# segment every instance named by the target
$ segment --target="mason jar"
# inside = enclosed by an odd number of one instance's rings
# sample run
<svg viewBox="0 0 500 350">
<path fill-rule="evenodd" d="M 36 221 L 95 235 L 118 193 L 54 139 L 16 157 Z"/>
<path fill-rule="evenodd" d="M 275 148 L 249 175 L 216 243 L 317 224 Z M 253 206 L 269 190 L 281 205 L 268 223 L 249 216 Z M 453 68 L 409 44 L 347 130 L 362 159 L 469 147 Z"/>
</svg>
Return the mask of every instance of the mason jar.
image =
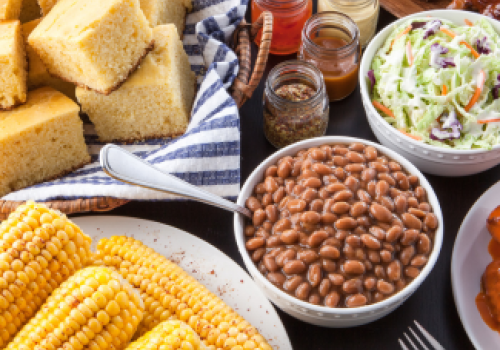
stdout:
<svg viewBox="0 0 500 350">
<path fill-rule="evenodd" d="M 378 21 L 380 5 L 378 0 L 318 0 L 318 12 L 335 11 L 343 13 L 350 17 L 358 26 L 360 33 L 360 42 L 363 48 L 368 44 L 375 34 Z"/>
<path fill-rule="evenodd" d="M 267 79 L 263 98 L 264 114 L 264 133 L 268 141 L 276 147 L 280 148 L 301 140 L 325 135 L 328 124 L 329 116 L 329 104 L 322 73 L 313 64 L 300 60 L 290 60 L 277 65 L 270 72 Z"/>
<path fill-rule="evenodd" d="M 270 49 L 270 53 L 278 55 L 286 55 L 296 53 L 299 47 L 301 39 L 301 32 L 305 22 L 312 16 L 312 0 L 252 0 L 251 5 L 251 16 L 252 22 L 255 22 L 263 11 L 270 11 L 273 15 L 273 26 L 272 39 Z M 258 46 L 261 39 L 262 31 L 260 31 L 254 40 Z"/>
<path fill-rule="evenodd" d="M 346 15 L 339 12 L 322 12 L 314 15 L 307 21 L 303 29 L 301 46 L 299 52 L 299 58 L 311 63 L 322 72 L 325 82 L 326 88 L 330 101 L 337 101 L 345 98 L 351 94 L 356 88 L 358 80 L 358 73 L 361 56 L 361 49 L 359 39 L 359 31 L 355 22 Z"/>
</svg>

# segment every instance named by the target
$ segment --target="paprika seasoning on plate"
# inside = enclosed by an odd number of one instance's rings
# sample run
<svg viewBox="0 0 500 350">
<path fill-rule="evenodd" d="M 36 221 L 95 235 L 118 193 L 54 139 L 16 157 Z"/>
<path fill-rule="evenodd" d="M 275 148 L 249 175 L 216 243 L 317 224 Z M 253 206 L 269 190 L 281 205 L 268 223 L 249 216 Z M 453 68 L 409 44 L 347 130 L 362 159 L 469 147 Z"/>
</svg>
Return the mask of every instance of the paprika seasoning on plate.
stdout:
<svg viewBox="0 0 500 350">
<path fill-rule="evenodd" d="M 326 88 L 330 101 L 335 101 L 343 99 L 353 92 L 358 82 L 358 71 L 360 62 L 361 50 L 359 38 L 359 31 L 354 21 L 344 14 L 337 12 L 322 12 L 311 17 L 306 23 L 302 32 L 302 41 L 299 53 L 299 58 L 309 62 L 320 69 L 324 77 Z"/>
<path fill-rule="evenodd" d="M 299 50 L 302 29 L 305 23 L 312 15 L 312 0 L 253 0 L 251 7 L 251 16 L 252 22 L 255 22 L 263 11 L 270 11 L 273 15 L 273 34 L 270 49 L 270 53 L 280 55 L 285 55 L 295 53 Z M 261 41 L 262 31 L 256 37 L 255 41 L 258 46 Z"/>
</svg>

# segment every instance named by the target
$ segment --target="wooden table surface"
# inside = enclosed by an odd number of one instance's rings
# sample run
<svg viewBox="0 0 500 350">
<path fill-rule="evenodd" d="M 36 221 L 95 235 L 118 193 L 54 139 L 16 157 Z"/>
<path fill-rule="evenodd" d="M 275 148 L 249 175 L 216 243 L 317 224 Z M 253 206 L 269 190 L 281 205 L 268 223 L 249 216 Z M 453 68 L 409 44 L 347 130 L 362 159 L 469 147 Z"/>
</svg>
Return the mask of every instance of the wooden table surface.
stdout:
<svg viewBox="0 0 500 350">
<path fill-rule="evenodd" d="M 428 175 L 428 179 L 435 190 L 440 201 L 445 221 L 444 243 L 437 263 L 432 272 L 416 292 L 400 307 L 389 315 L 368 325 L 346 329 L 332 329 L 313 326 L 295 319 L 278 310 L 295 350 L 328 350 L 332 349 L 353 350 L 381 349 L 386 350 L 400 350 L 397 340 L 416 319 L 448 350 L 461 349 L 474 349 L 463 328 L 458 316 L 452 294 L 451 281 L 451 258 L 453 245 L 460 225 L 468 210 L 479 196 L 500 178 L 500 165 L 496 167 L 480 174 L 461 178 L 447 178 Z M 243 262 L 238 252 L 233 234 L 233 217 L 231 213 L 206 205 L 189 201 L 175 202 L 133 202 L 111 212 L 109 214 L 143 218 L 171 225 L 191 233 L 207 241 L 221 250 L 242 266 Z M 241 108 L 241 182 L 243 183 L 254 168 L 264 159 L 276 150 L 265 139 L 262 129 L 262 102 L 263 80 L 251 99 Z M 330 104 L 330 121 L 326 135 L 340 135 L 357 137 L 373 141 L 377 141 L 367 122 L 358 88 L 353 94 L 344 100 Z M 379 29 L 396 19 L 383 9 L 379 24 Z M 283 57 L 270 57 L 267 71 L 276 64 L 293 56 Z M 479 277 L 470 283 L 479 283 Z"/>
</svg>

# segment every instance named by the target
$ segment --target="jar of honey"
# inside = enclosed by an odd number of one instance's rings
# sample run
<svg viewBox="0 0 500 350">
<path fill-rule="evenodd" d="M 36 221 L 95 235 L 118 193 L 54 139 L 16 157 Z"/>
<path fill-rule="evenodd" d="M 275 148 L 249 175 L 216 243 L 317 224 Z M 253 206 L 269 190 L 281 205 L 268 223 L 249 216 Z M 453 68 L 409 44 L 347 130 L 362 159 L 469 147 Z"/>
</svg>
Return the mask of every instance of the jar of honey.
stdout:
<svg viewBox="0 0 500 350">
<path fill-rule="evenodd" d="M 379 0 L 318 0 L 318 12 L 335 11 L 343 13 L 347 15 L 355 22 L 359 29 L 360 33 L 360 42 L 363 48 L 366 46 L 375 34 L 378 20 L 380 4 L 379 5 Z"/>
<path fill-rule="evenodd" d="M 326 87 L 330 101 L 337 101 L 346 97 L 352 93 L 357 86 L 358 78 L 358 73 L 361 55 L 361 48 L 359 38 L 359 31 L 355 22 L 346 15 L 338 12 L 322 12 L 315 15 L 308 20 L 305 25 L 302 32 L 302 40 L 299 52 L 299 58 L 309 62 L 321 70 L 324 78 Z"/>
<path fill-rule="evenodd" d="M 286 55 L 296 53 L 300 47 L 302 29 L 305 23 L 312 15 L 312 0 L 253 0 L 251 6 L 251 16 L 252 22 L 255 22 L 263 11 L 269 11 L 274 15 L 272 40 L 270 48 L 270 53 L 278 55 Z M 260 32 L 256 37 L 255 41 L 258 46 L 260 43 L 262 33 Z"/>
</svg>

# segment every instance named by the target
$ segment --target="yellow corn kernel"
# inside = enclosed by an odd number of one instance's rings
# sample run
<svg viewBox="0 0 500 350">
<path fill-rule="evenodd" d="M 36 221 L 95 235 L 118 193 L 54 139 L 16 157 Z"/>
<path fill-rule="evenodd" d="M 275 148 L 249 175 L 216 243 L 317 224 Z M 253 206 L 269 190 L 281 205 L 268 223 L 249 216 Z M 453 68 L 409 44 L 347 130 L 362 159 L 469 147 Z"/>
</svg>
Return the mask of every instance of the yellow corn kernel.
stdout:
<svg viewBox="0 0 500 350">
<path fill-rule="evenodd" d="M 78 271 L 53 292 L 38 312 L 17 334 L 7 346 L 5 350 L 38 349 L 61 349 L 65 350 L 98 349 L 123 349 L 132 337 L 142 319 L 144 309 L 142 303 L 138 306 L 132 303 L 119 307 L 116 300 L 110 299 L 101 307 L 93 299 L 101 285 L 89 280 L 102 281 L 113 284 L 113 290 L 118 290 L 117 294 L 124 293 L 128 299 L 132 299 L 132 294 L 138 293 L 116 272 L 104 267 L 88 267 Z M 12 319 L 20 315 L 20 310 L 14 305 L 8 309 Z M 111 317 L 107 314 L 110 308 L 115 314 L 117 305 L 119 314 Z M 10 334 L 11 330 L 9 324 L 5 318 L 7 325 L 6 332 Z"/>
<path fill-rule="evenodd" d="M 94 257 L 94 262 L 115 269 L 135 287 L 139 289 L 145 305 L 144 319 L 138 330 L 139 335 L 146 333 L 162 322 L 173 317 L 187 323 L 198 335 L 209 349 L 229 349 L 234 350 L 245 349 L 266 350 L 270 347 L 263 337 L 259 335 L 258 331 L 215 295 L 176 265 L 140 242 L 132 238 L 115 236 L 108 239 L 102 239 L 98 242 L 97 251 Z"/>
<path fill-rule="evenodd" d="M 208 349 L 199 338 L 195 331 L 184 322 L 176 320 L 162 322 L 144 335 L 128 346 L 125 350 L 147 350 L 151 349 L 186 350 L 206 350 Z"/>
<path fill-rule="evenodd" d="M 91 239 L 84 235 L 78 227 L 70 222 L 64 215 L 57 211 L 49 209 L 43 205 L 32 202 L 20 206 L 4 221 L 0 225 L 0 291 L 0 318 L 5 319 L 12 317 L 12 311 L 16 309 L 17 315 L 6 327 L 1 327 L 4 331 L 0 341 L 0 349 L 3 349 L 12 338 L 20 329 L 36 312 L 52 291 L 77 270 L 86 259 L 90 252 L 88 244 L 81 244 L 71 239 L 63 228 L 71 224 L 73 231 L 78 233 L 87 240 Z M 74 246 L 75 254 L 71 255 L 61 250 L 63 241 L 68 245 Z M 53 228 L 62 224 L 64 235 Z"/>
</svg>

